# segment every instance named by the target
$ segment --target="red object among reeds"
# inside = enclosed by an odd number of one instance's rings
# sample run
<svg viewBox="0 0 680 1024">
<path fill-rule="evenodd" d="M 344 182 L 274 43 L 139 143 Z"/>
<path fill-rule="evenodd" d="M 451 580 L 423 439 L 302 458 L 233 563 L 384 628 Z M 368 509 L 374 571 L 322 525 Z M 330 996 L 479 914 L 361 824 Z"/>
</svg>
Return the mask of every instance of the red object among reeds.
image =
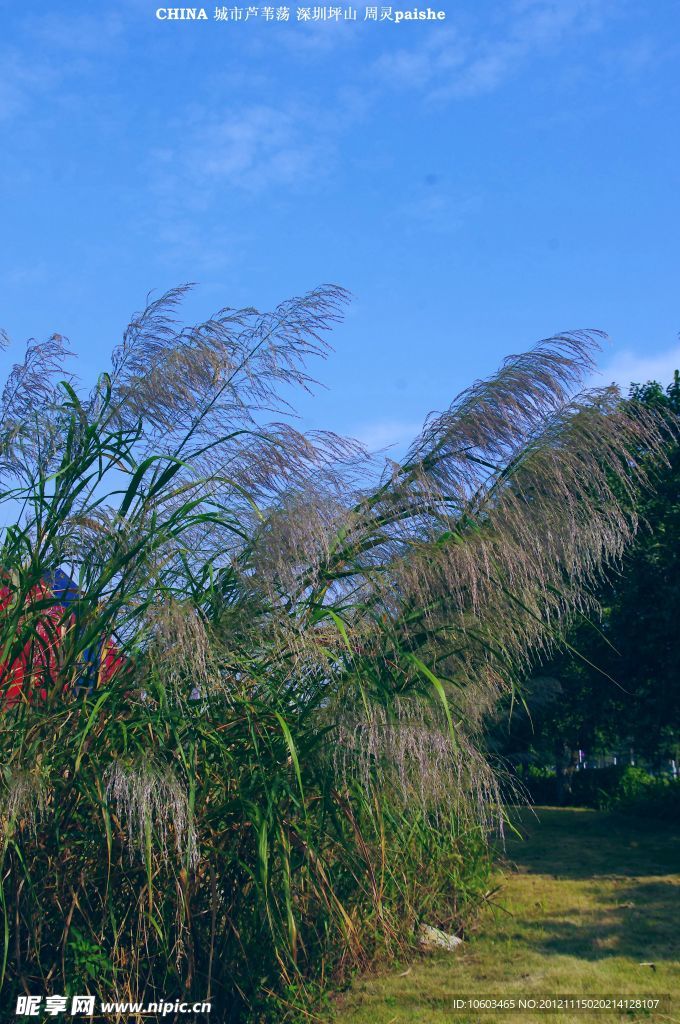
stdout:
<svg viewBox="0 0 680 1024">
<path fill-rule="evenodd" d="M 23 700 L 31 702 L 47 699 L 48 688 L 58 682 L 60 667 L 59 651 L 64 636 L 75 624 L 75 615 L 68 612 L 68 607 L 78 595 L 77 587 L 62 571 L 53 574 L 53 584 L 42 581 L 30 591 L 27 603 L 44 603 L 44 607 L 37 612 L 31 634 L 21 653 L 9 662 L 0 660 L 0 706 L 12 706 Z M 125 662 L 116 645 L 109 637 L 97 648 L 84 651 L 82 679 L 77 682 L 77 690 L 91 690 L 109 681 Z M 11 589 L 4 584 L 0 589 L 0 615 L 10 606 L 13 595 Z M 63 687 L 64 691 L 69 690 L 70 682 Z M 55 597 L 62 599 L 57 603 L 53 602 Z"/>
</svg>

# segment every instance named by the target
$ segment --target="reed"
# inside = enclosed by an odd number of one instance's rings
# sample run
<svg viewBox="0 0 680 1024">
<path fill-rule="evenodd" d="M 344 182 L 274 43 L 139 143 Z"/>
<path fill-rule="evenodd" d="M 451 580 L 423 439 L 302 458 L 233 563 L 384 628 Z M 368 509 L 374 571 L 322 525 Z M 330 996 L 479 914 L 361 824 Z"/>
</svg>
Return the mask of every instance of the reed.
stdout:
<svg viewBox="0 0 680 1024">
<path fill-rule="evenodd" d="M 571 610 L 588 606 L 590 589 L 605 566 L 618 559 L 636 527 L 633 497 L 665 449 L 664 425 L 649 410 L 621 401 L 616 389 L 583 390 L 598 336 L 580 331 L 547 339 L 464 392 L 445 413 L 430 418 L 401 464 L 379 464 L 355 442 L 328 433 L 304 434 L 294 427 L 288 401 L 295 387 L 310 388 L 309 360 L 326 352 L 325 332 L 340 319 L 347 293 L 328 285 L 267 313 L 225 309 L 198 326 L 177 320 L 183 289 L 175 289 L 135 316 L 107 371 L 87 393 L 65 374 L 66 341 L 30 342 L 23 362 L 12 369 L 2 396 L 0 484 L 5 520 L 0 547 L 3 598 L 0 631 L 5 697 L 0 718 L 1 977 L 6 1005 L 20 992 L 84 991 L 144 1001 L 169 995 L 212 999 L 221 1020 L 293 1018 L 345 971 L 408 948 L 420 921 L 460 929 L 485 895 L 489 830 L 503 825 L 498 768 L 488 763 L 480 739 L 483 716 L 516 687 L 524 671 L 558 640 Z M 77 582 L 78 597 L 64 610 L 44 582 L 60 568 Z M 117 671 L 94 681 L 91 652 L 109 644 L 120 654 Z M 22 698 L 11 700 L 12 667 L 23 663 Z"/>
</svg>

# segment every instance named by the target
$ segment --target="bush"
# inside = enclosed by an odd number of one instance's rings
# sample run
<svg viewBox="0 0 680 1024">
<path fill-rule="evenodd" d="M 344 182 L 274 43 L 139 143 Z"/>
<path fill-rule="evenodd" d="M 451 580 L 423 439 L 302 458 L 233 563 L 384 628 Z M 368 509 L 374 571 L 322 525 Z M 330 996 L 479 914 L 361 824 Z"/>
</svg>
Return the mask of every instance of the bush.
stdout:
<svg viewBox="0 0 680 1024">
<path fill-rule="evenodd" d="M 680 821 L 680 779 L 659 778 L 650 775 L 642 769 L 631 766 L 625 770 L 610 796 L 606 806 L 611 809 L 622 813 L 644 818 L 652 818 L 676 822 Z"/>
<path fill-rule="evenodd" d="M 680 809 L 680 781 L 655 777 L 639 766 L 611 766 L 604 768 L 593 768 L 572 773 L 566 802 L 568 806 L 581 806 L 604 810 L 611 810 L 643 817 L 678 820 Z M 520 779 L 533 804 L 554 804 L 557 799 L 557 777 L 553 770 L 530 765 Z"/>
<path fill-rule="evenodd" d="M 571 792 L 568 802 L 575 806 L 584 806 L 599 809 L 605 809 L 608 805 L 624 779 L 628 778 L 629 769 L 625 766 L 616 765 L 603 768 L 590 768 L 571 773 Z"/>
</svg>

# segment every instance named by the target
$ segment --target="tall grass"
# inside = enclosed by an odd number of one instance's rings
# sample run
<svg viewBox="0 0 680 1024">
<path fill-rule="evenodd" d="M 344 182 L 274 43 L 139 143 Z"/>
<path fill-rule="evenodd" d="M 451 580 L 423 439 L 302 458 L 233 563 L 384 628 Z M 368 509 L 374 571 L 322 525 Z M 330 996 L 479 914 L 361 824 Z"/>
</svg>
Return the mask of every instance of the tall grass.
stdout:
<svg viewBox="0 0 680 1024">
<path fill-rule="evenodd" d="M 580 392 L 597 338 L 588 332 L 560 335 L 506 361 L 495 377 L 472 385 L 445 413 L 430 418 L 401 465 L 389 461 L 381 474 L 358 444 L 325 432 L 305 436 L 292 425 L 288 400 L 295 386 L 309 387 L 308 360 L 325 352 L 324 333 L 340 316 L 346 293 L 329 285 L 266 314 L 223 309 L 204 324 L 186 328 L 175 317 L 184 289 L 174 290 L 136 316 L 92 392 L 86 394 L 64 375 L 65 340 L 32 343 L 3 390 L 0 478 L 5 514 L 0 568 L 8 596 L 0 617 L 4 688 L 19 658 L 25 665 L 22 699 L 0 712 L 1 975 L 7 1006 L 18 992 L 91 992 L 145 1000 L 166 995 L 212 999 L 221 1020 L 293 1015 L 332 978 L 380 953 L 396 953 L 411 941 L 420 920 L 457 929 L 484 894 L 487 833 L 502 822 L 497 775 L 479 747 L 481 719 L 543 650 L 558 642 L 563 617 L 588 602 L 588 590 L 603 565 L 617 559 L 635 528 L 632 498 L 647 472 L 634 453 L 663 454 L 663 431 L 650 412 L 621 402 L 616 389 Z M 113 641 L 125 657 L 114 678 L 94 680 L 90 651 Z M 60 567 L 76 580 L 80 596 L 66 612 L 42 582 Z"/>
</svg>

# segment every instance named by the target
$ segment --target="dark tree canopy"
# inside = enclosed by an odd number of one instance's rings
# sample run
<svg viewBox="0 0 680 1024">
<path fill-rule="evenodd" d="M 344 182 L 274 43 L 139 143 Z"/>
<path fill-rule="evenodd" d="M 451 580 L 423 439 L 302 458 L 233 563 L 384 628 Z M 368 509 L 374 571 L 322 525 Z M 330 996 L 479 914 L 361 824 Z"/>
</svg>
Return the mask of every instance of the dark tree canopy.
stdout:
<svg viewBox="0 0 680 1024">
<path fill-rule="evenodd" d="M 618 568 L 609 571 L 599 588 L 600 615 L 578 616 L 568 635 L 568 647 L 558 656 L 544 662 L 527 684 L 526 706 L 516 703 L 510 726 L 507 719 L 495 727 L 495 740 L 508 753 L 531 752 L 549 762 L 561 748 L 593 752 L 631 748 L 651 759 L 677 755 L 680 738 L 680 678 L 678 650 L 680 631 L 680 444 L 669 449 L 668 462 L 656 471 L 654 489 L 641 495 L 636 505 L 640 523 L 637 536 Z M 671 385 L 664 387 L 656 381 L 631 385 L 628 402 L 663 411 L 671 417 L 680 416 L 680 374 L 676 371 Z"/>
</svg>

